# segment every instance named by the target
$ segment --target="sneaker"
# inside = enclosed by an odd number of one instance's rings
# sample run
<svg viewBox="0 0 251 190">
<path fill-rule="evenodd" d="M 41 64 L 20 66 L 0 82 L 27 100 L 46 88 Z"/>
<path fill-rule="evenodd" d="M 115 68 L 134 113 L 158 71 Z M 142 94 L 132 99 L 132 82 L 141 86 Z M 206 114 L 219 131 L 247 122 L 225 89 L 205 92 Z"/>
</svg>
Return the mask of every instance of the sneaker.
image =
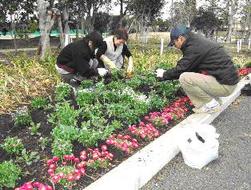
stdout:
<svg viewBox="0 0 251 190">
<path fill-rule="evenodd" d="M 219 102 L 218 102 L 214 99 L 212 100 L 211 101 L 200 108 L 193 108 L 193 111 L 196 113 L 210 113 L 208 114 L 218 112 L 221 110 L 221 106 L 220 106 Z"/>
</svg>

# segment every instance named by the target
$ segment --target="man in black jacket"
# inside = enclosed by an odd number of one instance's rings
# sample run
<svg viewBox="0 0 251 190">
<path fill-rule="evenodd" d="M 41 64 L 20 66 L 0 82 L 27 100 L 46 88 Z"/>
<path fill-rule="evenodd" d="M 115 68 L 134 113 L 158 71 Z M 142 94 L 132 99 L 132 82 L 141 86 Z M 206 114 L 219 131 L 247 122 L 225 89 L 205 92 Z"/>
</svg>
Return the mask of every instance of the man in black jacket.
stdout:
<svg viewBox="0 0 251 190">
<path fill-rule="evenodd" d="M 62 49 L 57 59 L 56 67 L 57 71 L 61 74 L 63 81 L 75 86 L 83 80 L 97 74 L 97 70 L 98 62 L 95 58 L 94 52 L 96 48 L 100 47 L 100 44 L 101 46 L 103 40 L 102 35 L 95 31 L 90 33 L 85 37 L 81 40 L 68 44 L 67 46 Z"/>
<path fill-rule="evenodd" d="M 220 110 L 219 97 L 229 96 L 234 90 L 239 80 L 237 71 L 229 55 L 225 51 L 222 46 L 192 32 L 187 27 L 180 25 L 171 30 L 170 37 L 171 37 L 171 41 L 169 45 L 174 46 L 182 51 L 183 56 L 177 63 L 176 67 L 168 70 L 158 69 L 157 72 L 157 77 L 163 80 L 170 80 L 179 79 L 181 86 L 189 97 L 195 107 L 193 110 L 198 113 L 212 113 Z"/>
</svg>

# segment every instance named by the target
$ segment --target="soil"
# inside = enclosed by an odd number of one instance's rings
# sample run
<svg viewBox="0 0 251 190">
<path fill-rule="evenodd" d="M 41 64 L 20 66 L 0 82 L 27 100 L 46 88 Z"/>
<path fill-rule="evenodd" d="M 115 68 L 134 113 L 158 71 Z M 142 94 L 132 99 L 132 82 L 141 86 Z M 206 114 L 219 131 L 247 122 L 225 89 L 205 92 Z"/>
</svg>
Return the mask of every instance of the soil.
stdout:
<svg viewBox="0 0 251 190">
<path fill-rule="evenodd" d="M 22 178 L 17 182 L 17 187 L 21 186 L 23 183 L 34 180 L 45 183 L 51 185 L 48 179 L 49 176 L 47 172 L 48 168 L 47 169 L 46 161 L 52 157 L 51 147 L 52 135 L 51 137 L 52 125 L 48 121 L 48 117 L 53 110 L 42 110 L 44 109 L 33 110 L 29 108 L 33 123 L 40 123 L 41 125 L 39 129 L 40 136 L 36 135 L 31 135 L 29 128 L 26 126 L 15 126 L 13 120 L 12 115 L 4 114 L 6 115 L 0 115 L 0 143 L 1 145 L 6 137 L 12 137 L 16 136 L 21 139 L 27 151 L 35 151 L 39 153 L 40 158 L 38 162 L 32 163 L 30 166 L 23 162 L 18 164 L 22 169 Z M 74 186 L 74 190 L 83 189 L 96 180 L 130 156 L 135 153 L 135 152 L 128 155 L 114 148 L 108 147 L 108 150 L 113 154 L 116 159 L 112 161 L 110 166 L 106 169 L 100 169 L 96 171 L 92 169 L 87 169 L 87 175 L 83 177 L 78 181 L 76 186 Z M 15 155 L 10 155 L 1 148 L 0 149 L 0 163 L 5 160 L 16 159 Z M 77 142 L 73 142 L 74 148 L 73 152 L 75 156 L 79 156 L 81 151 L 86 148 L 83 145 Z M 47 138 L 50 140 L 48 144 L 45 149 L 42 149 L 38 140 L 40 137 Z M 175 122 L 170 122 L 167 127 L 159 129 L 162 135 L 179 121 Z M 147 95 L 151 89 L 149 86 L 141 86 L 139 90 L 143 93 Z M 143 147 L 151 142 L 146 140 L 145 141 L 135 136 L 140 144 L 140 147 Z M 74 98 L 73 92 L 68 101 L 76 108 L 78 107 Z M 125 130 L 119 133 L 125 134 L 129 134 L 129 131 Z M 56 190 L 63 189 L 62 186 L 56 185 Z M 176 94 L 180 95 L 183 93 L 179 90 Z M 103 142 L 99 142 L 99 145 L 105 143 Z M 5 188 L 3 190 L 9 190 L 11 189 Z M 153 111 L 158 111 L 156 110 L 150 110 Z M 142 121 L 144 121 L 143 118 L 142 116 Z M 80 121 L 77 123 L 81 123 Z"/>
</svg>

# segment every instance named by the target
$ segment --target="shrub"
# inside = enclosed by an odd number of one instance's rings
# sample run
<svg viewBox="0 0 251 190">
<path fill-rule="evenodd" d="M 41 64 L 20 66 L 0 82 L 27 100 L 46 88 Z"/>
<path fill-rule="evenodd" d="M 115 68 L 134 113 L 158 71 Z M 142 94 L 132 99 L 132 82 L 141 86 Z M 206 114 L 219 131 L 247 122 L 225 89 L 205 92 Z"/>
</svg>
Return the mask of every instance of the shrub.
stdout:
<svg viewBox="0 0 251 190">
<path fill-rule="evenodd" d="M 37 97 L 33 99 L 31 103 L 32 108 L 35 109 L 44 109 L 48 104 L 48 100 L 45 98 L 41 97 Z"/>
<path fill-rule="evenodd" d="M 52 152 L 54 156 L 57 156 L 62 158 L 64 154 L 65 155 L 69 155 L 72 154 L 73 148 L 73 146 L 71 142 L 70 141 L 66 141 L 61 139 L 55 139 L 53 143 L 52 144 Z"/>
<path fill-rule="evenodd" d="M 14 121 L 15 119 L 14 124 L 17 126 L 30 126 L 31 122 L 32 124 L 32 119 L 30 114 L 27 112 L 18 112 L 16 115 Z"/>
<path fill-rule="evenodd" d="M 23 150 L 24 150 L 24 146 L 21 140 L 17 137 L 7 137 L 4 141 L 4 143 L 0 145 L 7 153 L 11 154 L 20 155 Z"/>
<path fill-rule="evenodd" d="M 0 164 L 0 185 L 1 189 L 3 187 L 14 188 L 16 184 L 16 182 L 19 178 L 21 174 L 21 170 L 19 166 L 15 165 L 12 161 L 4 161 L 4 162 Z"/>
<path fill-rule="evenodd" d="M 55 100 L 58 101 L 63 101 L 70 96 L 70 94 L 72 89 L 70 85 L 65 83 L 63 83 L 59 84 L 56 88 L 55 93 Z"/>
</svg>

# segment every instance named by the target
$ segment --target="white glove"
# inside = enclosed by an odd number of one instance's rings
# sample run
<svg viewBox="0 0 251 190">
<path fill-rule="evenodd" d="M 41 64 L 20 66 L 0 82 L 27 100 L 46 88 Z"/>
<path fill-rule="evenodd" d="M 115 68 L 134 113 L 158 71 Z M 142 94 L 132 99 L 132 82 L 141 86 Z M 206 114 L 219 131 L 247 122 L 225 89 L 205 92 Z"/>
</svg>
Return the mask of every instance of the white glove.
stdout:
<svg viewBox="0 0 251 190">
<path fill-rule="evenodd" d="M 127 71 L 127 73 L 132 73 L 133 71 L 133 61 L 132 57 L 129 57 Z"/>
<path fill-rule="evenodd" d="M 160 78 L 162 78 L 164 73 L 166 70 L 162 69 L 157 69 L 156 72 L 156 76 Z"/>
<path fill-rule="evenodd" d="M 97 68 L 98 72 L 98 73 L 101 77 L 105 76 L 108 72 L 108 70 L 104 68 Z"/>
</svg>

